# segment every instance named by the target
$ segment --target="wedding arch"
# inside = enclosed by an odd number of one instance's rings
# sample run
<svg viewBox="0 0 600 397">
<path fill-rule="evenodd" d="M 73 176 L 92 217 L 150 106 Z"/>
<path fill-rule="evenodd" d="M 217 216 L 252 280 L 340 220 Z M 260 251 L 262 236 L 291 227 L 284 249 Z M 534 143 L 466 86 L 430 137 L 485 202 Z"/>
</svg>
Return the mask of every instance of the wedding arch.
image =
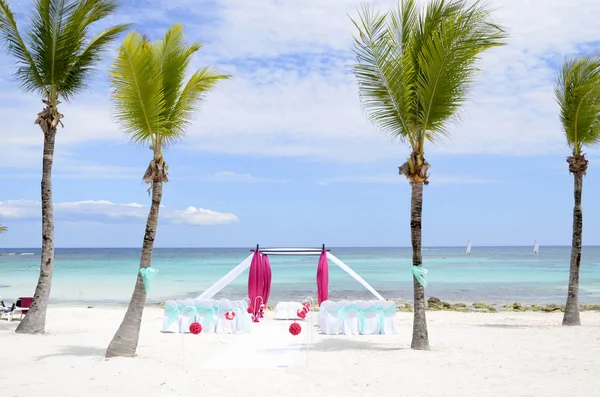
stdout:
<svg viewBox="0 0 600 397">
<path fill-rule="evenodd" d="M 378 292 L 359 275 L 347 265 L 331 253 L 324 245 L 320 248 L 260 248 L 258 244 L 255 249 L 251 250 L 252 253 L 238 265 L 198 296 L 197 299 L 210 299 L 243 273 L 246 269 L 250 269 L 248 280 L 248 296 L 251 302 L 254 302 L 257 296 L 261 297 L 266 306 L 270 294 L 271 282 L 271 270 L 269 256 L 288 255 L 319 256 L 316 279 L 318 294 L 318 303 L 328 299 L 328 286 L 329 282 L 328 260 L 332 262 L 361 284 L 379 300 L 385 300 Z"/>
</svg>

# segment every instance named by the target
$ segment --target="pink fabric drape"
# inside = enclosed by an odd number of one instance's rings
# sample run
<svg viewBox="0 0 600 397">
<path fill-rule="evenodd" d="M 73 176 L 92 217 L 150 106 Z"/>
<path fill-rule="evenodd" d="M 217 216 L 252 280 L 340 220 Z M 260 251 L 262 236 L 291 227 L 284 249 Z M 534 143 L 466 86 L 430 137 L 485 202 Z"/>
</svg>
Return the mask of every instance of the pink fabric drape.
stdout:
<svg viewBox="0 0 600 397">
<path fill-rule="evenodd" d="M 318 292 L 318 301 L 319 305 L 324 301 L 328 299 L 328 279 L 329 281 L 328 272 L 328 264 L 326 254 L 324 250 L 320 256 L 318 266 L 316 279 Z"/>
<path fill-rule="evenodd" d="M 265 306 L 267 305 L 270 294 L 272 274 L 271 269 L 269 258 L 266 254 L 263 254 L 262 259 L 263 263 L 264 275 L 264 283 L 262 297 L 263 297 Z"/>
<path fill-rule="evenodd" d="M 259 251 L 255 251 L 250 267 L 248 281 L 248 297 L 250 300 L 250 305 L 253 306 L 257 303 L 260 305 L 260 303 L 256 301 L 256 297 L 261 296 L 264 300 L 263 294 L 265 279 L 263 261 L 262 263 L 261 255 Z M 259 308 L 255 306 L 254 310 L 255 314 L 257 313 Z"/>
</svg>

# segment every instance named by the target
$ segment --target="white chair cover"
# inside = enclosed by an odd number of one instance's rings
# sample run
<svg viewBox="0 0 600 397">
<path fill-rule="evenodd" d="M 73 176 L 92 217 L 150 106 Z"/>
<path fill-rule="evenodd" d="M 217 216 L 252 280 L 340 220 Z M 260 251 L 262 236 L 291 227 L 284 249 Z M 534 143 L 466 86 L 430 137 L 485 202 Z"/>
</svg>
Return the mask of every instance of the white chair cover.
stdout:
<svg viewBox="0 0 600 397">
<path fill-rule="evenodd" d="M 340 333 L 348 335 L 358 335 L 359 333 L 358 307 L 357 303 L 350 301 L 340 301 L 338 304 L 338 316 L 340 323 L 341 328 Z"/>
<path fill-rule="evenodd" d="M 384 318 L 383 320 L 384 328 L 381 333 L 386 334 L 397 334 L 396 317 L 396 303 L 389 301 L 382 303 L 382 314 Z"/>
<path fill-rule="evenodd" d="M 179 332 L 184 333 L 189 332 L 189 327 L 196 319 L 196 310 L 194 301 L 191 299 L 185 299 L 183 302 L 183 309 L 181 312 L 181 319 L 180 323 Z"/>
<path fill-rule="evenodd" d="M 164 307 L 164 314 L 162 332 L 179 332 L 180 326 L 180 322 L 181 314 L 178 307 L 176 301 L 172 300 L 166 300 Z"/>
<path fill-rule="evenodd" d="M 359 317 L 359 330 L 361 334 L 369 335 L 372 334 L 380 334 L 380 329 L 379 312 L 382 307 L 382 301 L 363 301 L 358 303 Z"/>
<path fill-rule="evenodd" d="M 327 300 L 322 302 L 319 308 L 318 324 L 323 334 L 331 335 L 335 335 L 339 334 L 341 330 L 340 323 L 338 315 L 338 303 L 331 301 Z"/>
</svg>

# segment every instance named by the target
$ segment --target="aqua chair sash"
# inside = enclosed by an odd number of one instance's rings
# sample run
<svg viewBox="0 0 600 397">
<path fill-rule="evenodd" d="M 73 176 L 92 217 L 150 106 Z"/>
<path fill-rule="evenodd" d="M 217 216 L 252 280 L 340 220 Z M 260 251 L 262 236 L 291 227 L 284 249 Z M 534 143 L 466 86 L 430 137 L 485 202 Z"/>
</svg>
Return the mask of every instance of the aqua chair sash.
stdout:
<svg viewBox="0 0 600 397">
<path fill-rule="evenodd" d="M 154 279 L 155 278 L 157 273 L 158 273 L 158 269 L 152 268 L 153 267 L 149 267 L 147 268 L 140 268 L 139 271 L 142 277 L 146 294 L 148 295 L 150 291 L 151 283 Z"/>
<path fill-rule="evenodd" d="M 343 307 L 338 307 L 338 315 L 340 327 L 344 320 L 349 318 L 348 317 L 347 312 L 350 311 L 358 311 L 357 305 L 351 304 L 350 305 L 342 306 Z M 338 330 L 339 333 L 342 330 Z"/>
<path fill-rule="evenodd" d="M 378 308 L 379 326 L 379 333 L 384 335 L 385 331 L 385 323 L 386 315 L 391 312 L 396 313 L 397 310 L 396 305 L 391 305 L 387 308 L 381 307 Z"/>
<path fill-rule="evenodd" d="M 165 305 L 164 309 L 165 323 L 165 327 L 164 325 L 165 330 L 169 328 L 173 323 L 179 319 L 180 311 L 178 307 L 176 306 Z"/>
<path fill-rule="evenodd" d="M 195 305 L 196 313 L 196 322 L 200 317 L 202 320 L 202 324 L 203 328 L 209 329 L 215 324 L 216 311 L 213 305 L 208 306 L 197 304 Z"/>
<path fill-rule="evenodd" d="M 427 287 L 427 283 L 423 276 L 427 274 L 428 272 L 429 271 L 421 266 L 411 266 L 411 271 L 414 276 L 417 280 L 423 287 Z"/>
<path fill-rule="evenodd" d="M 366 325 L 366 318 L 365 314 L 368 313 L 378 313 L 378 307 L 374 305 L 364 308 L 358 308 L 357 313 L 358 311 L 359 326 L 359 330 L 360 334 L 364 334 Z"/>
<path fill-rule="evenodd" d="M 185 306 L 183 310 L 182 311 L 182 317 L 186 316 L 189 314 L 190 314 L 187 326 L 189 326 L 191 322 L 194 322 L 196 318 L 196 310 L 195 306 Z"/>
</svg>

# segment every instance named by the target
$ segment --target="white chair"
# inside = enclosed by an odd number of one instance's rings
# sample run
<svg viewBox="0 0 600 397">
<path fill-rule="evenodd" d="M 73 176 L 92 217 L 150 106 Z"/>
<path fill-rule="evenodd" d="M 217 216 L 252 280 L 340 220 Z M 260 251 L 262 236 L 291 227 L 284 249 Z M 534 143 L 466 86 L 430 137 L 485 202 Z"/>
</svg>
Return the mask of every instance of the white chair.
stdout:
<svg viewBox="0 0 600 397">
<path fill-rule="evenodd" d="M 338 315 L 338 303 L 331 301 L 327 300 L 322 302 L 319 307 L 318 325 L 321 330 L 323 334 L 332 335 L 336 335 L 340 333 L 340 323 Z"/>
<path fill-rule="evenodd" d="M 383 324 L 383 330 L 380 331 L 380 333 L 385 334 L 397 334 L 396 317 L 396 303 L 391 301 L 382 302 L 382 309 L 379 315 L 383 316 L 381 323 Z"/>
<path fill-rule="evenodd" d="M 183 309 L 181 313 L 180 327 L 179 332 L 184 333 L 190 333 L 189 328 L 192 323 L 196 321 L 196 310 L 194 301 L 191 299 L 187 299 L 183 301 Z"/>
<path fill-rule="evenodd" d="M 222 299 L 216 302 L 217 314 L 216 329 L 215 333 L 235 333 L 235 320 L 229 320 L 225 318 L 225 313 L 230 311 L 234 311 L 231 302 L 225 299 Z"/>
<path fill-rule="evenodd" d="M 164 314 L 162 332 L 174 332 L 176 333 L 180 331 L 180 312 L 176 301 L 172 300 L 167 300 L 164 305 Z"/>
<path fill-rule="evenodd" d="M 194 303 L 196 311 L 196 321 L 200 323 L 202 327 L 202 333 L 214 333 L 216 327 L 217 313 L 212 303 L 208 300 L 200 300 L 196 299 Z"/>
<path fill-rule="evenodd" d="M 235 320 L 235 327 L 236 331 L 249 332 L 251 328 L 252 321 L 252 317 L 247 311 L 247 306 L 245 301 L 233 301 L 232 305 L 236 314 Z"/>
<path fill-rule="evenodd" d="M 362 301 L 357 303 L 359 315 L 359 330 L 361 334 L 366 335 L 375 334 L 379 334 L 380 325 L 379 318 L 379 312 L 381 309 L 381 304 L 376 301 Z"/>
<path fill-rule="evenodd" d="M 356 303 L 351 301 L 340 301 L 338 304 L 338 316 L 340 324 L 340 333 L 347 335 L 358 335 L 359 333 L 358 307 Z"/>
</svg>

